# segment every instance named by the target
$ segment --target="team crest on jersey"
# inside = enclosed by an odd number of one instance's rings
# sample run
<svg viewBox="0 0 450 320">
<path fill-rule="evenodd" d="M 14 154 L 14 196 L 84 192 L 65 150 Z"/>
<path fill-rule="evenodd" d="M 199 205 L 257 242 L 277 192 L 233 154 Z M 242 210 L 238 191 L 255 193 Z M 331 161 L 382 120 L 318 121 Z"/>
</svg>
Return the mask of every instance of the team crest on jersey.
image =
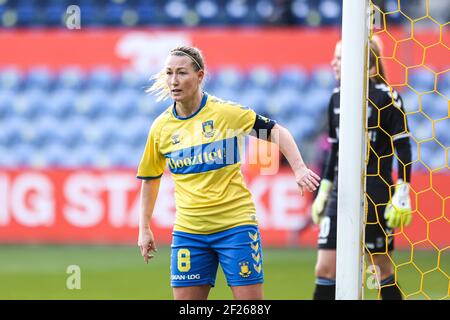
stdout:
<svg viewBox="0 0 450 320">
<path fill-rule="evenodd" d="M 240 271 L 239 273 L 241 277 L 246 278 L 250 276 L 251 272 L 249 269 L 248 264 L 250 263 L 246 262 L 241 262 L 239 263 L 240 267 Z"/>
<path fill-rule="evenodd" d="M 179 134 L 175 134 L 171 137 L 172 143 L 173 144 L 175 144 L 173 145 L 180 143 L 180 139 Z"/>
<path fill-rule="evenodd" d="M 213 120 L 209 120 L 207 121 L 202 123 L 202 127 L 203 133 L 206 138 L 212 138 L 215 133 Z"/>
</svg>

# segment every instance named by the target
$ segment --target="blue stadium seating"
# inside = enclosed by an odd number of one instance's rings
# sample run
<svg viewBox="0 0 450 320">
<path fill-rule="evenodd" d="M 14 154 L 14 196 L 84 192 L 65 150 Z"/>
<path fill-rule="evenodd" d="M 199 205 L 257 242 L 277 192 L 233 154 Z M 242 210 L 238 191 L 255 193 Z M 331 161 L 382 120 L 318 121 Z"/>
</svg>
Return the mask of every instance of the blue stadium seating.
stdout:
<svg viewBox="0 0 450 320">
<path fill-rule="evenodd" d="M 169 101 L 157 102 L 155 97 L 143 92 L 150 83 L 148 79 L 130 70 L 115 71 L 102 67 L 87 72 L 73 67 L 64 68 L 57 73 L 38 67 L 25 72 L 11 68 L 0 69 L 0 167 L 11 166 L 32 166 L 73 167 L 82 166 L 103 167 L 114 166 L 135 167 L 142 153 L 151 123 L 168 105 Z M 244 72 L 229 66 L 212 72 L 207 85 L 210 94 L 246 105 L 263 115 L 271 117 L 290 130 L 299 145 L 313 141 L 324 127 L 329 97 L 335 84 L 331 71 L 321 66 L 308 72 L 298 67 L 287 66 L 276 72 L 263 66 Z M 447 99 L 436 93 L 417 95 L 411 89 L 402 93 L 407 112 L 414 145 L 421 144 L 420 157 L 429 167 L 442 165 L 441 149 L 449 147 L 448 121 L 441 120 L 434 122 L 434 132 L 432 120 L 447 118 Z M 435 79 L 421 80 L 421 85 L 429 86 Z M 418 158 L 417 147 L 413 147 L 413 155 Z M 423 140 L 434 138 L 433 144 Z M 423 113 L 414 112 L 421 106 Z M 413 166 L 424 166 L 419 163 Z M 434 152 L 439 156 L 433 157 Z"/>
<path fill-rule="evenodd" d="M 340 24 L 342 13 L 342 0 L 336 0 L 196 0 L 99 0 L 95 1 L 85 0 L 43 0 L 39 1 L 13 0 L 0 2 L 0 12 L 1 16 L 7 10 L 18 16 L 16 21 L 2 22 L 9 27 L 65 27 L 64 20 L 68 5 L 79 5 L 82 25 L 92 27 L 129 26 L 225 26 L 230 25 L 237 26 L 294 25 L 321 26 L 336 25 Z M 389 0 L 384 3 L 385 12 L 393 12 L 385 16 L 389 22 L 398 23 L 404 22 L 404 18 L 398 11 L 398 0 Z M 408 12 L 415 5 L 415 1 L 406 1 L 401 4 L 403 12 Z"/>
</svg>

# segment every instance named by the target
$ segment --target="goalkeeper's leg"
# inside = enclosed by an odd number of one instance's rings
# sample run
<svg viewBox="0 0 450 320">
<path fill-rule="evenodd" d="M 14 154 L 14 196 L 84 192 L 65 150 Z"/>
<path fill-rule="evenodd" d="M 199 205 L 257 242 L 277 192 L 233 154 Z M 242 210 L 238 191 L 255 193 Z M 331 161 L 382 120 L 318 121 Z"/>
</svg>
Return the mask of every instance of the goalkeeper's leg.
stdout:
<svg viewBox="0 0 450 320">
<path fill-rule="evenodd" d="M 379 267 L 380 272 L 380 292 L 382 300 L 402 300 L 402 296 L 397 283 L 396 284 L 393 267 L 391 261 L 389 257 L 392 256 L 392 251 L 389 251 L 389 256 L 385 254 L 378 254 L 372 255 L 374 265 Z"/>
<path fill-rule="evenodd" d="M 386 221 L 384 217 L 385 205 L 380 205 L 388 202 L 390 198 L 389 190 L 385 184 L 368 182 L 367 187 L 368 193 L 372 201 L 367 201 L 368 205 L 367 220 L 365 230 L 365 239 L 366 251 L 369 255 L 367 260 L 374 265 L 376 270 L 379 270 L 380 293 L 382 300 L 401 300 L 402 296 L 395 278 L 391 259 L 394 248 L 394 241 L 393 230 L 386 225 Z"/>
<path fill-rule="evenodd" d="M 318 256 L 315 271 L 316 277 L 315 288 L 313 296 L 314 300 L 335 300 L 335 295 L 336 259 L 336 250 L 330 249 L 318 249 Z"/>
<path fill-rule="evenodd" d="M 337 189 L 333 188 L 326 205 L 323 218 L 321 219 L 319 236 L 318 237 L 318 253 L 315 271 L 316 277 L 315 289 L 313 297 L 314 300 L 335 300 L 336 257 L 337 213 Z"/>
</svg>

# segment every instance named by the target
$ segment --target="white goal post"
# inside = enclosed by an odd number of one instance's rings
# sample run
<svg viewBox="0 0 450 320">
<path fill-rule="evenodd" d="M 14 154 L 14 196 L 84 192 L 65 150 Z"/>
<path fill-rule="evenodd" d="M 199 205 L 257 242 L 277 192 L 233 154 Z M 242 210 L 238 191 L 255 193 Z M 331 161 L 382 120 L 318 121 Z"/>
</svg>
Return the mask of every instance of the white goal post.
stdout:
<svg viewBox="0 0 450 320">
<path fill-rule="evenodd" d="M 364 212 L 364 198 L 365 148 L 366 98 L 368 81 L 367 74 L 368 48 L 368 0 L 343 0 L 342 33 L 341 82 L 339 136 L 338 193 L 336 283 L 336 300 L 355 300 L 363 298 L 363 248 L 364 230 L 363 226 Z"/>
</svg>

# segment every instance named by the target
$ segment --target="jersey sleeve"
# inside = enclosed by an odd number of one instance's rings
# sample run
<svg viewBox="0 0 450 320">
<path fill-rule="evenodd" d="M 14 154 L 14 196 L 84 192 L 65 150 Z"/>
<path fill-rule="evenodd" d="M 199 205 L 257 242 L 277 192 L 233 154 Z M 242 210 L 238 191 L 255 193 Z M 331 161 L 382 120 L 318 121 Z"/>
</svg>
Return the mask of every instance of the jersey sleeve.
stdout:
<svg viewBox="0 0 450 320">
<path fill-rule="evenodd" d="M 338 142 L 337 131 L 335 127 L 334 128 L 333 120 L 334 114 L 333 107 L 334 109 L 333 103 L 333 99 L 334 95 L 332 95 L 329 102 L 328 109 L 328 141 L 331 143 L 336 143 Z"/>
<path fill-rule="evenodd" d="M 243 134 L 248 135 L 252 130 L 255 124 L 256 119 L 257 115 L 253 109 L 241 105 L 235 104 L 230 104 L 227 109 L 226 115 L 227 121 L 231 127 L 235 130 L 241 131 Z"/>
<path fill-rule="evenodd" d="M 392 99 L 389 97 L 391 105 L 386 109 L 387 113 L 386 114 L 386 130 L 388 134 L 392 137 L 393 141 L 403 138 L 409 137 L 408 129 L 407 120 L 403 106 L 403 101 L 402 99 L 395 90 L 392 95 Z"/>
<path fill-rule="evenodd" d="M 164 171 L 165 163 L 165 157 L 160 153 L 159 148 L 160 143 L 159 142 L 158 122 L 154 122 L 149 132 L 145 148 L 139 165 L 137 174 L 137 178 L 145 180 L 154 179 L 161 177 Z"/>
</svg>

